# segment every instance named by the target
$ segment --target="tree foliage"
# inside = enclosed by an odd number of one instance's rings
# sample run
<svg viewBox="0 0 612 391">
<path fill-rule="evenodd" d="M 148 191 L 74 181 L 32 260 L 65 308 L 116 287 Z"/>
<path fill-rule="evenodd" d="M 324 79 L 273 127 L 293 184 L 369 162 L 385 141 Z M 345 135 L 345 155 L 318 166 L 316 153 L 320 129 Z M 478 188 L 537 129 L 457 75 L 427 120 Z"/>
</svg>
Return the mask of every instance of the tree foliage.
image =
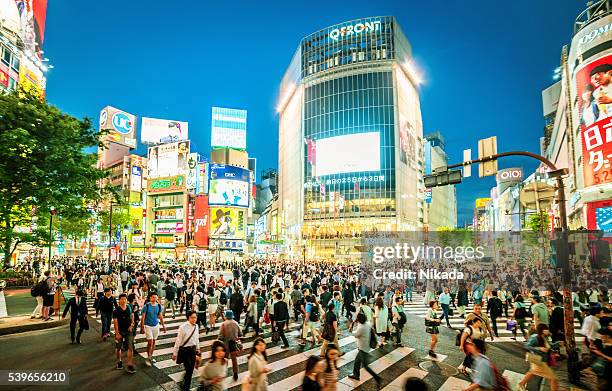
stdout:
<svg viewBox="0 0 612 391">
<path fill-rule="evenodd" d="M 534 232 L 544 232 L 548 230 L 549 220 L 549 215 L 545 212 L 541 212 L 538 216 L 538 214 L 529 215 L 527 221 L 526 225 Z"/>
<path fill-rule="evenodd" d="M 63 112 L 32 94 L 22 91 L 0 95 L 0 167 L 0 242 L 6 265 L 19 242 L 36 242 L 36 235 L 28 234 L 17 228 L 31 226 L 34 208 L 38 216 L 48 216 L 52 207 L 59 211 L 65 219 L 79 219 L 87 215 L 86 201 L 96 201 L 102 199 L 103 191 L 99 189 L 98 181 L 107 175 L 105 171 L 96 168 L 96 154 L 86 150 L 100 145 L 100 133 L 93 129 L 90 119 L 80 120 Z"/>
</svg>

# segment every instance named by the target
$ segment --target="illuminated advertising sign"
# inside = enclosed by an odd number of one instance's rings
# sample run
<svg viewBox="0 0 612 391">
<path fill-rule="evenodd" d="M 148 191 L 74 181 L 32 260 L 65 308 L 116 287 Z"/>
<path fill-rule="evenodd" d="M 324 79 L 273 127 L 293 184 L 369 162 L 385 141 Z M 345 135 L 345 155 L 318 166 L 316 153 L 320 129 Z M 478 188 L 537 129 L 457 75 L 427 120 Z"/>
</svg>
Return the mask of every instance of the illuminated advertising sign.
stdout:
<svg viewBox="0 0 612 391">
<path fill-rule="evenodd" d="M 40 96 L 44 96 L 44 91 L 46 87 L 46 80 L 42 70 L 26 57 L 22 57 L 21 60 L 19 70 L 19 86 L 26 91 L 31 91 L 40 94 Z"/>
<path fill-rule="evenodd" d="M 131 170 L 130 187 L 130 191 L 136 192 L 140 192 L 142 189 L 142 171 L 143 171 L 142 167 L 136 165 L 132 165 Z"/>
<path fill-rule="evenodd" d="M 208 247 L 209 241 L 209 212 L 208 197 L 204 195 L 200 195 L 195 198 L 194 225 L 194 244 L 198 247 Z"/>
<path fill-rule="evenodd" d="M 243 240 L 225 240 L 219 239 L 217 240 L 211 240 L 211 248 L 223 250 L 227 250 L 244 251 L 245 243 Z"/>
<path fill-rule="evenodd" d="M 228 108 L 212 107 L 211 148 L 231 148 L 243 150 L 246 149 L 246 136 L 247 114 L 247 110 L 232 109 Z"/>
<path fill-rule="evenodd" d="M 148 145 L 152 145 L 164 143 L 169 143 L 186 140 L 188 139 L 188 123 L 180 121 L 151 118 L 143 117 L 141 120 L 141 143 Z"/>
<path fill-rule="evenodd" d="M 430 188 L 426 188 L 425 191 L 425 202 L 427 203 L 431 203 L 433 198 L 432 189 Z"/>
<path fill-rule="evenodd" d="M 19 15 L 20 29 L 20 36 L 23 43 L 25 52 L 36 53 L 40 59 L 42 47 L 44 40 L 44 36 L 46 17 L 47 0 L 14 0 L 13 4 L 16 6 Z M 3 3 L 3 6 L 11 6 L 11 0 L 8 0 Z"/>
<path fill-rule="evenodd" d="M 582 65 L 576 73 L 576 87 L 578 99 L 579 120 L 582 143 L 583 161 L 584 187 L 607 183 L 612 181 L 612 169 L 610 165 L 612 149 L 612 55 L 607 55 Z"/>
<path fill-rule="evenodd" d="M 0 84 L 5 87 L 4 88 L 8 89 L 9 81 L 9 77 L 8 68 L 5 72 L 5 70 L 0 68 Z"/>
<path fill-rule="evenodd" d="M 188 167 L 190 144 L 189 140 L 175 143 L 164 144 L 148 148 L 148 178 L 164 177 L 187 173 Z"/>
<path fill-rule="evenodd" d="M 380 158 L 380 132 L 369 132 L 367 133 L 362 133 L 325 138 L 316 141 L 316 176 L 322 176 L 343 173 L 378 171 L 381 169 Z"/>
<path fill-rule="evenodd" d="M 267 215 L 263 215 L 259 217 L 255 223 L 254 230 L 254 238 L 255 240 L 259 240 L 261 238 L 265 237 L 265 236 L 267 229 Z"/>
<path fill-rule="evenodd" d="M 186 187 L 188 191 L 195 192 L 199 176 L 198 157 L 198 153 L 190 153 L 188 157 L 187 168 Z"/>
<path fill-rule="evenodd" d="M 212 207 L 210 210 L 210 237 L 218 238 L 239 239 L 244 239 L 245 237 L 246 211 L 242 209 L 230 208 Z"/>
<path fill-rule="evenodd" d="M 381 21 L 373 21 L 371 22 L 357 23 L 333 29 L 330 31 L 329 36 L 332 40 L 337 41 L 344 38 L 352 35 L 356 35 L 364 33 L 368 33 L 380 31 L 381 27 Z"/>
<path fill-rule="evenodd" d="M 223 205 L 243 207 L 249 207 L 249 201 L 250 172 L 242 168 L 224 165 L 212 164 L 210 168 L 209 195 L 209 205 Z"/>
<path fill-rule="evenodd" d="M 400 138 L 400 161 L 412 167 L 416 167 L 416 156 L 417 152 L 416 147 L 416 133 L 414 129 L 407 120 L 402 120 L 399 134 Z"/>
<path fill-rule="evenodd" d="M 127 146 L 134 149 L 136 146 L 135 132 L 136 124 L 136 117 L 133 115 L 120 110 L 111 106 L 107 106 L 101 110 L 99 120 L 100 130 L 104 130 L 109 132 L 106 136 L 106 140 Z"/>
<path fill-rule="evenodd" d="M 499 170 L 497 174 L 497 184 L 503 183 L 510 182 L 521 182 L 523 177 L 523 172 L 521 168 L 509 168 L 507 169 Z"/>
<path fill-rule="evenodd" d="M 484 208 L 489 201 L 491 201 L 491 198 L 477 198 L 475 204 L 477 209 Z"/>
<path fill-rule="evenodd" d="M 185 179 L 183 175 L 176 175 L 178 176 L 167 177 L 163 177 L 152 179 L 148 179 L 147 184 L 147 192 L 151 194 L 152 193 L 171 192 L 175 192 L 185 190 Z"/>
</svg>

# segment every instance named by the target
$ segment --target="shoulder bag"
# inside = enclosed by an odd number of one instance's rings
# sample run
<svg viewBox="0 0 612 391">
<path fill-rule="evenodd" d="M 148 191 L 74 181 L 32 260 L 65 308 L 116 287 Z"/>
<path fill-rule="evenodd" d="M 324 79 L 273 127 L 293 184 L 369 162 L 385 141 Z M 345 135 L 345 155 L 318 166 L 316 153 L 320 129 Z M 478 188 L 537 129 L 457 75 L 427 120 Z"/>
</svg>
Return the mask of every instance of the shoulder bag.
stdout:
<svg viewBox="0 0 612 391">
<path fill-rule="evenodd" d="M 197 327 L 195 324 L 190 335 L 189 336 L 182 344 L 179 348 L 177 355 L 176 362 L 177 364 L 181 364 L 186 361 L 185 360 L 186 355 L 188 355 L 193 354 L 196 348 L 197 347 L 193 346 L 185 347 L 185 344 L 190 340 L 194 333 Z"/>
</svg>

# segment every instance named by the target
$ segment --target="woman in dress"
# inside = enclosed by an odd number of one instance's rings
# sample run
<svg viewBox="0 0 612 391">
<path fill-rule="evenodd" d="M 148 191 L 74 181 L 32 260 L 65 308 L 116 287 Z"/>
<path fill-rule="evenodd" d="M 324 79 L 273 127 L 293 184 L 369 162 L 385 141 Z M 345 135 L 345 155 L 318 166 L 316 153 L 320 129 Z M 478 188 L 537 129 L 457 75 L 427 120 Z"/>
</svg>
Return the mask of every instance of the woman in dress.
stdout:
<svg viewBox="0 0 612 391">
<path fill-rule="evenodd" d="M 385 342 L 385 339 L 389 337 L 389 333 L 388 322 L 389 319 L 388 308 L 384 303 L 382 295 L 379 295 L 376 299 L 374 317 L 375 327 L 377 335 L 381 337 L 380 347 L 384 346 Z"/>
<path fill-rule="evenodd" d="M 426 324 L 426 332 L 431 335 L 429 354 L 429 356 L 433 358 L 437 358 L 435 351 L 435 347 L 437 343 L 437 336 L 439 333 L 439 328 L 440 320 L 437 313 L 438 305 L 437 301 L 433 300 L 429 302 L 429 308 L 426 314 L 425 322 Z"/>
<path fill-rule="evenodd" d="M 248 368 L 251 385 L 250 391 L 268 391 L 267 375 L 270 371 L 270 369 L 266 367 L 267 363 L 266 344 L 262 338 L 257 338 L 253 344 L 251 352 L 248 358 Z"/>
<path fill-rule="evenodd" d="M 213 391 L 223 391 L 224 389 L 223 381 L 226 375 L 228 365 L 226 357 L 227 355 L 225 344 L 221 341 L 217 340 L 213 342 L 211 350 L 211 357 L 200 370 L 199 377 L 201 383 L 204 387 L 208 387 Z"/>
</svg>

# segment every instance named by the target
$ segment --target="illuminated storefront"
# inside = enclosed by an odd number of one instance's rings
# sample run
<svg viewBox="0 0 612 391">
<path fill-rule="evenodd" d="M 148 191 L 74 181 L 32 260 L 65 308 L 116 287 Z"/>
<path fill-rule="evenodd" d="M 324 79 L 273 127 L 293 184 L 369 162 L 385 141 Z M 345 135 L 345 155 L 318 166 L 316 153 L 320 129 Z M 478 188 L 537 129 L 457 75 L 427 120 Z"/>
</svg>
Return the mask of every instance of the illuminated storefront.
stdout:
<svg viewBox="0 0 612 391">
<path fill-rule="evenodd" d="M 422 124 L 417 86 L 418 80 L 412 65 L 410 46 L 394 17 L 374 17 L 355 20 L 332 26 L 312 34 L 303 39 L 282 81 L 279 108 L 279 173 L 280 235 L 287 243 L 291 256 L 330 259 L 344 262 L 358 260 L 360 237 L 365 231 L 414 230 L 423 227 L 423 154 Z"/>
</svg>

